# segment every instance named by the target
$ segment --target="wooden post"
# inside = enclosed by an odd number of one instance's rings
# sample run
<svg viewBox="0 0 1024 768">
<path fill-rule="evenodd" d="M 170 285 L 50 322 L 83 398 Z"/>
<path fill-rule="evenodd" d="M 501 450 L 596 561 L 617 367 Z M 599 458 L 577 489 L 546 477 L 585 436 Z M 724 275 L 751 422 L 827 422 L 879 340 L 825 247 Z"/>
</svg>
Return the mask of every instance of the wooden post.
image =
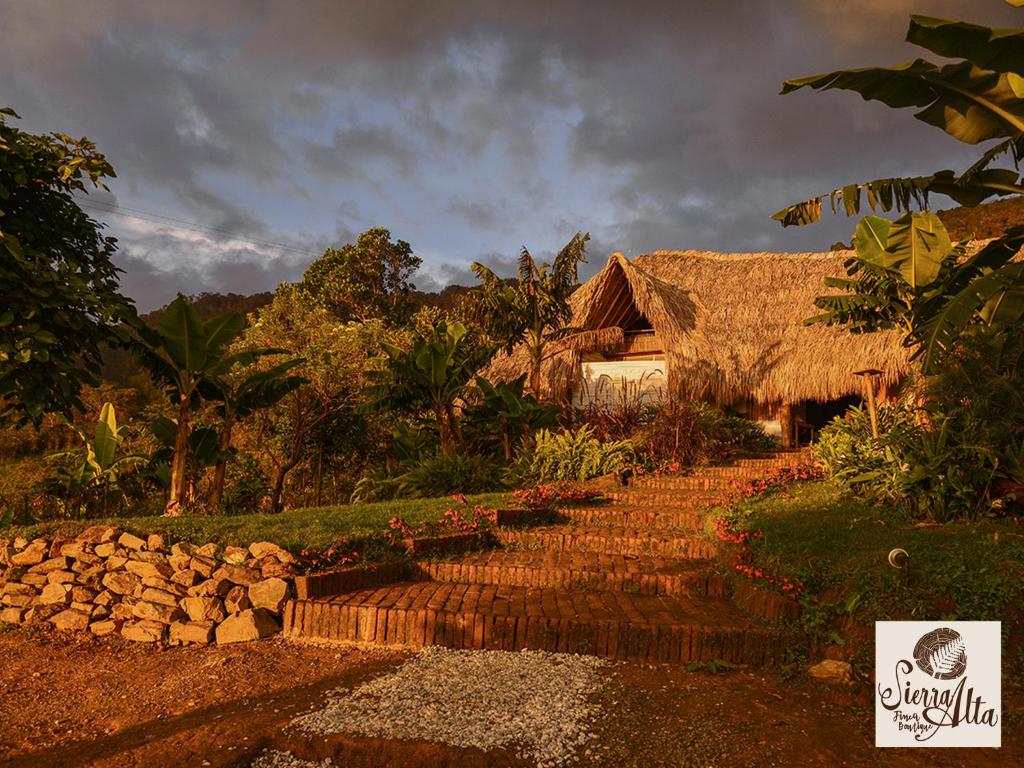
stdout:
<svg viewBox="0 0 1024 768">
<path fill-rule="evenodd" d="M 879 436 L 878 429 L 875 394 L 875 378 L 881 375 L 882 371 L 875 369 L 866 369 L 864 370 L 855 372 L 854 375 L 862 377 L 864 381 L 867 392 L 867 399 L 871 423 L 873 438 L 877 440 Z"/>
<path fill-rule="evenodd" d="M 872 378 L 868 378 L 865 383 L 868 391 L 868 404 L 870 415 L 873 439 L 879 438 L 876 408 L 874 394 L 874 386 Z"/>
<path fill-rule="evenodd" d="M 793 427 L 792 404 L 788 402 L 783 402 L 780 407 L 779 414 L 782 442 L 783 449 L 791 449 L 793 446 Z"/>
</svg>

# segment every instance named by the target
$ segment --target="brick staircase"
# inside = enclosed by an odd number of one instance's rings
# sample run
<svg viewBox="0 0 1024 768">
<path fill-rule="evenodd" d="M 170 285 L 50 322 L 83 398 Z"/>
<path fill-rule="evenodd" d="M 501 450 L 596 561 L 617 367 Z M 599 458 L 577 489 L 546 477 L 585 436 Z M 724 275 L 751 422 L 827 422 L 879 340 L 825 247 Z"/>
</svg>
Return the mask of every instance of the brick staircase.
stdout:
<svg viewBox="0 0 1024 768">
<path fill-rule="evenodd" d="M 731 581 L 722 574 L 718 543 L 705 532 L 708 508 L 725 500 L 735 483 L 763 476 L 767 470 L 792 464 L 801 457 L 795 453 L 781 453 L 737 462 L 731 466 L 700 469 L 690 476 L 632 478 L 629 485 L 607 492 L 611 505 L 559 509 L 558 524 L 498 529 L 495 537 L 500 548 L 423 561 L 399 580 L 344 592 L 294 599 L 286 606 L 284 631 L 289 637 L 420 647 L 433 644 L 456 648 L 520 650 L 526 648 L 591 654 L 614 659 L 675 662 L 724 660 L 741 664 L 771 664 L 781 659 L 787 643 L 778 626 L 739 606 L 756 606 L 761 615 L 771 615 L 775 596 L 742 594 L 733 599 Z"/>
</svg>

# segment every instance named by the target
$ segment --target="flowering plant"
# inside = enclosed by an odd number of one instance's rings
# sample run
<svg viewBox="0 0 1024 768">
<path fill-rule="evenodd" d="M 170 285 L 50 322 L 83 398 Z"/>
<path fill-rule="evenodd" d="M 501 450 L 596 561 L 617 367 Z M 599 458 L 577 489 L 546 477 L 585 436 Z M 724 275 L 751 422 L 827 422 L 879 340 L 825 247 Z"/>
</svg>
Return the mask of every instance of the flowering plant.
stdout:
<svg viewBox="0 0 1024 768">
<path fill-rule="evenodd" d="M 389 530 L 386 536 L 390 543 L 394 544 L 403 539 L 458 533 L 476 532 L 490 527 L 496 520 L 496 510 L 478 504 L 470 509 L 467 501 L 462 494 L 454 494 L 451 499 L 462 505 L 462 509 L 449 507 L 439 520 L 425 522 L 414 527 L 401 517 L 392 517 L 389 521 Z"/>
<path fill-rule="evenodd" d="M 683 473 L 684 469 L 684 465 L 678 460 L 671 460 L 658 463 L 649 461 L 641 463 L 636 463 L 631 470 L 634 476 L 639 477 L 647 476 L 657 478 L 665 476 L 676 475 Z"/>
<path fill-rule="evenodd" d="M 720 517 L 716 522 L 716 535 L 719 540 L 739 545 L 732 566 L 736 572 L 753 581 L 760 581 L 794 598 L 798 597 L 805 586 L 798 580 L 793 580 L 772 574 L 755 565 L 750 543 L 763 538 L 763 532 L 759 531 L 737 530 L 732 522 Z"/>
<path fill-rule="evenodd" d="M 799 462 L 787 467 L 782 467 L 771 470 L 761 477 L 736 484 L 733 495 L 734 502 L 759 496 L 779 489 L 794 482 L 817 480 L 824 478 L 824 470 L 820 465 L 810 462 Z"/>
<path fill-rule="evenodd" d="M 596 500 L 602 498 L 602 493 L 591 489 L 586 489 L 574 483 L 562 481 L 513 490 L 513 497 L 520 506 L 529 509 L 543 509 L 550 508 L 560 503 L 579 503 Z"/>
<path fill-rule="evenodd" d="M 351 541 L 345 538 L 339 538 L 334 543 L 323 548 L 309 548 L 301 550 L 299 554 L 300 565 L 305 572 L 319 572 L 356 564 L 361 560 L 361 553 L 356 549 Z"/>
</svg>

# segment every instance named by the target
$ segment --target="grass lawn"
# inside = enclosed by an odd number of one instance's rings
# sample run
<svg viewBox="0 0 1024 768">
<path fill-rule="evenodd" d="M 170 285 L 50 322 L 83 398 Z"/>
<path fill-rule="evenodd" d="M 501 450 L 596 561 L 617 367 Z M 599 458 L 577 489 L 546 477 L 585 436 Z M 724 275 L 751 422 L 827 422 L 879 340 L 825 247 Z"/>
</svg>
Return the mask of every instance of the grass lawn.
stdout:
<svg viewBox="0 0 1024 768">
<path fill-rule="evenodd" d="M 3 532 L 4 536 L 19 535 L 29 537 L 61 535 L 71 536 L 91 525 L 107 523 L 137 534 L 156 532 L 165 533 L 172 541 L 185 540 L 198 544 L 212 542 L 224 545 L 248 546 L 251 542 L 269 540 L 295 552 L 303 548 L 323 547 L 341 538 L 364 538 L 385 532 L 392 517 L 402 517 L 412 525 L 439 519 L 449 507 L 458 506 L 450 497 L 428 499 L 410 499 L 388 502 L 297 509 L 277 514 L 260 514 L 229 516 L 183 515 L 174 519 L 156 516 L 47 522 L 29 526 L 15 527 Z M 494 507 L 510 504 L 508 494 L 492 493 L 466 497 L 469 507 L 479 504 Z"/>
<path fill-rule="evenodd" d="M 802 626 L 820 641 L 839 640 L 848 629 L 873 630 L 874 620 L 896 619 L 1003 620 L 1004 635 L 1022 635 L 1020 601 L 1024 594 L 1024 525 L 1010 520 L 983 520 L 939 526 L 916 524 L 896 513 L 880 509 L 855 498 L 833 481 L 793 485 L 776 494 L 742 503 L 730 516 L 739 528 L 763 531 L 764 537 L 752 545 L 755 564 L 772 573 L 802 580 L 806 588 L 802 598 Z M 899 572 L 886 563 L 889 551 L 899 546 L 910 554 L 910 568 Z M 1021 650 L 1015 642 L 1016 652 L 1018 664 Z"/>
</svg>

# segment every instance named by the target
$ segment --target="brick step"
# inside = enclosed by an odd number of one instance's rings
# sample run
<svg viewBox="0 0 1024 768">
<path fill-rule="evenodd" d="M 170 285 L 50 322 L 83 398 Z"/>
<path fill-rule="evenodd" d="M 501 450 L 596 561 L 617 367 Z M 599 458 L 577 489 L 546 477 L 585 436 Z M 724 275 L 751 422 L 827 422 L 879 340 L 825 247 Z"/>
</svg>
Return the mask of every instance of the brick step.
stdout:
<svg viewBox="0 0 1024 768">
<path fill-rule="evenodd" d="M 613 555 L 589 552 L 544 552 L 520 550 L 498 550 L 465 556 L 449 561 L 421 562 L 418 567 L 423 575 L 436 581 L 533 587 L 584 588 L 654 595 L 698 595 L 724 597 L 731 594 L 728 580 L 713 572 L 713 562 L 706 560 L 627 555 Z"/>
<path fill-rule="evenodd" d="M 685 558 L 709 559 L 716 556 L 718 549 L 714 542 L 700 538 L 683 536 L 667 530 L 586 526 L 548 526 L 529 529 L 496 531 L 496 537 L 501 544 L 510 549 L 593 552 L 626 555 L 667 555 Z"/>
<path fill-rule="evenodd" d="M 781 466 L 788 466 L 808 459 L 811 455 L 811 451 L 805 448 L 798 450 L 783 451 L 735 459 L 728 464 L 716 467 L 706 467 L 701 469 L 713 469 L 739 467 L 770 468 Z"/>
<path fill-rule="evenodd" d="M 558 517 L 578 525 L 657 528 L 666 529 L 678 528 L 696 530 L 703 530 L 707 516 L 706 511 L 692 508 L 674 509 L 654 509 L 650 507 L 629 507 L 617 505 L 605 507 L 578 507 L 561 509 L 557 513 Z"/>
<path fill-rule="evenodd" d="M 722 659 L 735 663 L 760 665 L 781 661 L 784 643 L 777 634 L 724 601 L 712 598 L 635 595 L 620 592 L 427 582 L 415 582 L 350 593 L 329 598 L 289 601 L 284 612 L 284 631 L 287 637 L 337 641 L 352 641 L 409 647 L 440 645 L 453 648 L 517 650 L 528 649 L 583 653 L 614 659 L 684 663 Z"/>
<path fill-rule="evenodd" d="M 808 457 L 801 458 L 788 458 L 784 460 L 774 461 L 760 465 L 737 464 L 718 466 L 708 466 L 695 468 L 691 473 L 695 476 L 740 478 L 749 479 L 763 477 L 765 473 L 772 470 L 790 467 L 799 463 Z"/>
<path fill-rule="evenodd" d="M 652 495 L 664 496 L 662 506 L 673 509 L 705 509 L 708 504 L 718 502 L 727 495 L 721 490 L 676 490 L 669 494 L 656 489 L 639 489 L 634 486 L 617 486 L 602 490 L 602 494 L 610 503 L 587 503 L 584 508 L 620 506 L 631 507 L 642 506 L 646 507 L 651 505 L 645 500 Z M 631 497 L 643 499 L 644 503 L 637 505 L 626 500 Z"/>
<path fill-rule="evenodd" d="M 811 452 L 802 450 L 784 453 L 767 458 L 741 459 L 729 465 L 719 466 L 696 467 L 688 474 L 656 477 L 649 475 L 630 477 L 629 487 L 688 490 L 702 490 L 731 489 L 734 485 L 757 479 L 763 478 L 769 471 L 793 466 L 811 458 Z"/>
<path fill-rule="evenodd" d="M 687 491 L 708 491 L 727 492 L 743 481 L 739 478 L 719 476 L 679 475 L 657 477 L 651 476 L 635 476 L 629 479 L 629 488 L 644 489 L 661 489 Z M 752 473 L 751 477 L 763 477 L 763 472 Z"/>
<path fill-rule="evenodd" d="M 724 491 L 712 492 L 692 490 L 688 491 L 661 489 L 634 488 L 606 491 L 606 498 L 618 505 L 632 507 L 678 508 L 685 505 L 697 509 L 705 509 L 726 503 L 729 495 Z"/>
</svg>

